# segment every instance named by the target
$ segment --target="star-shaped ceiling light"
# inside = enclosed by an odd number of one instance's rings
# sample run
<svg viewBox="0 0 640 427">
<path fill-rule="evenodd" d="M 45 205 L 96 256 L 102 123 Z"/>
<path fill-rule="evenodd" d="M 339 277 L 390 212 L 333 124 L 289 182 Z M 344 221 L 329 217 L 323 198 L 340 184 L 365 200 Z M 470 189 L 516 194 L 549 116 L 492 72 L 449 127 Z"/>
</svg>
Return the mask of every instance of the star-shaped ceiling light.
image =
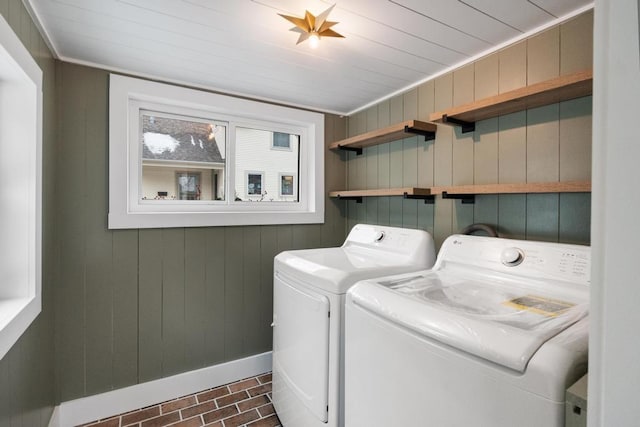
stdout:
<svg viewBox="0 0 640 427">
<path fill-rule="evenodd" d="M 330 28 L 339 22 L 327 21 L 328 15 L 335 6 L 334 4 L 319 15 L 315 16 L 308 11 L 305 11 L 305 17 L 303 18 L 281 14 L 278 14 L 297 26 L 289 30 L 292 31 L 300 34 L 296 45 L 308 39 L 312 48 L 316 47 L 321 37 L 338 37 L 343 38 L 345 37 Z"/>
</svg>

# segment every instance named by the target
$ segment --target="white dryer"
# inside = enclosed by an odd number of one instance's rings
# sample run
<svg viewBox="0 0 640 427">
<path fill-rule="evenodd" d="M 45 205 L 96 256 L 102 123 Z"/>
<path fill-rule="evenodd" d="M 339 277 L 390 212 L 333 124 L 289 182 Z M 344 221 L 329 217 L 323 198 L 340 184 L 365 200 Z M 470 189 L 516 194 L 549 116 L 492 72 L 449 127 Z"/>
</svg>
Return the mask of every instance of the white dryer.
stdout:
<svg viewBox="0 0 640 427">
<path fill-rule="evenodd" d="M 345 391 L 346 425 L 350 427 L 402 426 L 557 427 L 564 426 L 565 390 L 587 371 L 589 281 L 590 277 L 590 247 L 461 235 L 454 235 L 445 240 L 432 270 L 399 275 L 360 282 L 348 291 L 345 313 Z"/>
<path fill-rule="evenodd" d="M 353 227 L 342 247 L 290 251 L 282 252 L 274 258 L 273 362 L 272 401 L 284 427 L 335 427 L 344 425 L 343 389 L 344 343 L 344 309 L 345 293 L 358 280 L 430 268 L 436 259 L 432 236 L 426 231 L 359 224 Z"/>
</svg>

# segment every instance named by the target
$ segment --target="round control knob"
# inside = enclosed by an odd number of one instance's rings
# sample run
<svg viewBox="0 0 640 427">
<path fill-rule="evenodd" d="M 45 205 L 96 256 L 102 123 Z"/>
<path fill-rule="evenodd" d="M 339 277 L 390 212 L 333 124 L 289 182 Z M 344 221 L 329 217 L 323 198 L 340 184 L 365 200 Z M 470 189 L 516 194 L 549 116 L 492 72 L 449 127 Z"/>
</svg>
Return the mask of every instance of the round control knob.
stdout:
<svg viewBox="0 0 640 427">
<path fill-rule="evenodd" d="M 374 236 L 374 240 L 375 242 L 379 242 L 383 240 L 385 236 L 385 233 L 382 231 L 378 231 Z"/>
<path fill-rule="evenodd" d="M 516 266 L 520 264 L 524 259 L 524 253 L 519 249 L 515 247 L 510 247 L 504 249 L 501 254 L 501 261 L 504 265 L 509 266 Z"/>
</svg>

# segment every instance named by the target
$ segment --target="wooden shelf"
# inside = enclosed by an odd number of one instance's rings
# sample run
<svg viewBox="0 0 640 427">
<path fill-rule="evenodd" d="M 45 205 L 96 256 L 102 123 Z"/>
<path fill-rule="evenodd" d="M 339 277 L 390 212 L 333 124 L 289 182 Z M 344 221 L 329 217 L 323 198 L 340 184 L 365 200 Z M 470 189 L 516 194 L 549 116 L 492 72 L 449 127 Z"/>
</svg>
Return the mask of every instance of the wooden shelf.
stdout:
<svg viewBox="0 0 640 427">
<path fill-rule="evenodd" d="M 356 200 L 360 203 L 363 197 L 397 196 L 401 196 L 405 198 L 414 199 L 421 199 L 425 200 L 425 203 L 432 202 L 434 198 L 429 188 L 402 187 L 400 188 L 388 188 L 380 189 L 358 190 L 346 190 L 332 191 L 329 193 L 329 197 L 350 200 Z"/>
<path fill-rule="evenodd" d="M 578 192 L 591 192 L 591 181 L 570 181 L 568 182 L 521 183 L 517 184 L 491 184 L 471 185 L 449 186 L 438 186 L 430 188 L 432 194 L 465 195 L 492 194 L 538 193 L 555 193 Z"/>
<path fill-rule="evenodd" d="M 566 182 L 522 183 L 510 184 L 493 184 L 446 186 L 437 186 L 426 188 L 407 187 L 361 190 L 349 190 L 331 191 L 328 196 L 335 198 L 356 200 L 361 203 L 363 197 L 398 196 L 415 199 L 424 199 L 426 203 L 432 202 L 436 195 L 440 195 L 444 198 L 462 199 L 463 203 L 474 203 L 474 195 L 489 194 L 523 194 L 546 193 L 564 193 L 591 192 L 591 181 L 568 181 Z"/>
<path fill-rule="evenodd" d="M 329 149 L 340 149 L 344 150 L 355 151 L 360 155 L 363 148 L 394 141 L 411 136 L 406 134 L 415 134 L 424 136 L 427 141 L 435 138 L 435 133 L 437 128 L 435 124 L 414 120 L 409 120 L 388 127 L 334 142 L 329 145 Z"/>
<path fill-rule="evenodd" d="M 463 126 L 463 132 L 473 131 L 475 122 L 493 117 L 559 102 L 590 95 L 592 94 L 592 69 L 562 76 L 490 97 L 477 101 L 430 114 L 429 120 L 438 123 L 446 123 Z"/>
</svg>

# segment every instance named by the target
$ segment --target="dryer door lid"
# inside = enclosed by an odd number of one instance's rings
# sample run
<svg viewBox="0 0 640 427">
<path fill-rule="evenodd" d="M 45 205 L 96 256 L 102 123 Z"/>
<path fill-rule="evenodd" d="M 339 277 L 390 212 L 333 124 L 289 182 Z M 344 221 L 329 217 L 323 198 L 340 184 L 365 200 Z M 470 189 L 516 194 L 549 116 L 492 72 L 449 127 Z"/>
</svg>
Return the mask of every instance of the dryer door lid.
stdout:
<svg viewBox="0 0 640 427">
<path fill-rule="evenodd" d="M 530 359 L 545 342 L 588 314 L 588 300 L 575 297 L 571 300 L 554 298 L 542 292 L 537 293 L 529 287 L 520 287 L 511 283 L 507 284 L 491 283 L 451 277 L 432 271 L 419 274 L 407 274 L 377 282 L 372 280 L 359 283 L 350 290 L 350 299 L 354 303 L 379 316 L 432 339 L 517 371 L 524 372 Z"/>
</svg>

